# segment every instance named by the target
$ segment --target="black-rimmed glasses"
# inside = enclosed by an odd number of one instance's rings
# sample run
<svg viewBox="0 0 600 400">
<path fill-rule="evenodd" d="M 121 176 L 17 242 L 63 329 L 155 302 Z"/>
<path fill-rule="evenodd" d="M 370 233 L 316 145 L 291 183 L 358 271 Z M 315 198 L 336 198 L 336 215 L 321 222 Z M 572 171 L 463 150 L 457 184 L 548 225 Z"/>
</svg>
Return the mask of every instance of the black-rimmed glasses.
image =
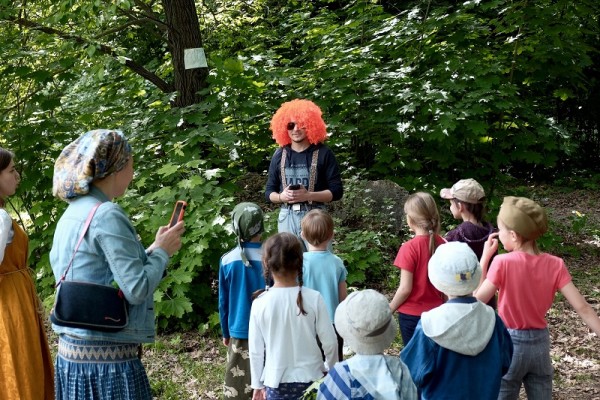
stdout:
<svg viewBox="0 0 600 400">
<path fill-rule="evenodd" d="M 287 125 L 287 130 L 291 131 L 292 130 L 296 127 L 296 123 L 294 122 L 289 122 Z"/>
</svg>

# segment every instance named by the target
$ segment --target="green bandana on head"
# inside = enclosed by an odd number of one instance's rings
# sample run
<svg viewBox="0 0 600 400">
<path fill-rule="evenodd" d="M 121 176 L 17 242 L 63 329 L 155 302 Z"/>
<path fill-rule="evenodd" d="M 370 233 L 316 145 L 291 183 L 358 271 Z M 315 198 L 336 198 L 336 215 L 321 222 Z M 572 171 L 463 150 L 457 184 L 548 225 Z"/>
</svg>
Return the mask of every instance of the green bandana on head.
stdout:
<svg viewBox="0 0 600 400">
<path fill-rule="evenodd" d="M 238 244 L 241 249 L 241 259 L 248 268 L 250 265 L 249 261 L 244 251 L 241 243 L 250 241 L 255 236 L 264 231 L 263 213 L 260 207 L 253 203 L 245 202 L 236 205 L 232 213 L 232 223 L 234 232 L 238 239 Z"/>
</svg>

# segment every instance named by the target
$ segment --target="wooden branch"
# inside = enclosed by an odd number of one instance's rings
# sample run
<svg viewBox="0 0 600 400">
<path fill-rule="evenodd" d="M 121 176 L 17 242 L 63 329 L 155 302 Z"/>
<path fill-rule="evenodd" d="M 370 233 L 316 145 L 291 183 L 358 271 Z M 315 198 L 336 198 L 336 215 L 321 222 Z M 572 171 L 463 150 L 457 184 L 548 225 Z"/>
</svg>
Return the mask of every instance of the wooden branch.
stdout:
<svg viewBox="0 0 600 400">
<path fill-rule="evenodd" d="M 167 25 L 162 21 L 160 20 L 158 16 L 154 13 L 149 14 L 143 11 L 139 12 L 134 12 L 118 7 L 119 12 L 131 20 L 138 22 L 148 22 L 152 24 L 162 31 L 162 32 L 166 32 L 168 29 Z"/>
<path fill-rule="evenodd" d="M 151 6 L 147 4 L 140 0 L 134 0 L 134 4 L 136 4 L 142 11 L 144 15 L 156 24 L 159 28 L 163 29 L 163 26 L 166 31 L 167 27 L 166 24 L 161 20 L 159 15 L 155 12 L 154 11 Z"/>
<path fill-rule="evenodd" d="M 120 25 L 102 32 L 94 37 L 97 39 L 116 33 L 117 33 L 133 25 L 140 25 L 140 22 L 142 22 L 146 19 L 145 18 L 139 19 L 130 20 Z"/>
<path fill-rule="evenodd" d="M 63 32 L 57 29 L 41 25 L 41 24 L 22 18 L 10 18 L 10 17 L 5 20 L 30 29 L 57 36 L 66 40 L 69 40 L 82 45 L 95 45 L 99 52 L 119 60 L 121 56 L 112 48 L 103 44 L 97 44 L 91 43 L 86 39 L 80 36 Z M 164 93 L 171 93 L 175 91 L 174 86 L 165 81 L 161 78 L 144 67 L 130 59 L 126 58 L 125 59 L 124 65 L 137 74 L 152 83 Z"/>
</svg>

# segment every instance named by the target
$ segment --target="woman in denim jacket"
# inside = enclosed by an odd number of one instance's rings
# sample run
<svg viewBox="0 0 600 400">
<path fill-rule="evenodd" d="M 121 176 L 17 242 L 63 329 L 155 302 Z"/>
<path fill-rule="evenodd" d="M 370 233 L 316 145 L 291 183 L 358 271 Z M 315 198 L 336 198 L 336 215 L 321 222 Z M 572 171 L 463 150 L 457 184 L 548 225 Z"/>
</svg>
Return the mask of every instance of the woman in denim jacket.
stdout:
<svg viewBox="0 0 600 400">
<path fill-rule="evenodd" d="M 53 330 L 59 334 L 59 347 L 55 365 L 55 386 L 57 399 L 152 399 L 151 390 L 145 370 L 138 355 L 141 343 L 153 342 L 155 335 L 155 319 L 153 301 L 153 293 L 163 277 L 170 256 L 181 247 L 181 236 L 184 230 L 183 221 L 171 228 L 164 226 L 159 229 L 153 243 L 145 250 L 125 211 L 112 200 L 123 195 L 133 177 L 133 159 L 129 145 L 121 132 L 108 130 L 95 130 L 86 133 L 65 148 L 56 161 L 53 182 L 53 195 L 70 203 L 57 225 L 49 259 L 57 282 L 66 270 L 90 210 L 100 202 L 83 240 L 74 258 L 66 280 L 86 281 L 106 285 L 116 283 L 129 303 L 129 324 L 119 332 L 107 332 L 52 325 Z"/>
</svg>

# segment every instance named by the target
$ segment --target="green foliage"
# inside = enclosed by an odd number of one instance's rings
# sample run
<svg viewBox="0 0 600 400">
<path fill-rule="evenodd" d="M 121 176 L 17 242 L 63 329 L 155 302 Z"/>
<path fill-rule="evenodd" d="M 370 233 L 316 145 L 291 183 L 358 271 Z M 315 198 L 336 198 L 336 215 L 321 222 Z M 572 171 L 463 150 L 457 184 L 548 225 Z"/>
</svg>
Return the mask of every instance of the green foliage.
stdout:
<svg viewBox="0 0 600 400">
<path fill-rule="evenodd" d="M 368 283 L 367 276 L 367 271 L 376 276 L 380 275 L 381 271 L 376 271 L 383 266 L 382 254 L 375 244 L 381 236 L 374 231 L 364 230 L 360 231 L 348 230 L 342 228 L 337 230 L 342 238 L 336 247 L 336 251 L 343 260 L 347 266 L 348 272 L 347 281 L 348 285 L 359 285 L 363 286 Z"/>
<path fill-rule="evenodd" d="M 118 201 L 130 215 L 144 243 L 151 244 L 157 227 L 166 222 L 176 199 L 189 201 L 184 246 L 170 262 L 169 271 L 155 296 L 160 327 L 211 329 L 215 324 L 215 282 L 219 256 L 233 243 L 226 217 L 232 205 L 235 178 L 248 171 L 264 173 L 275 147 L 269 131 L 269 119 L 282 102 L 298 97 L 310 98 L 321 106 L 331 135 L 328 141 L 341 164 L 349 187 L 345 199 L 362 205 L 355 207 L 369 229 L 359 228 L 350 220 L 341 220 L 336 229 L 336 247 L 349 265 L 349 282 L 360 284 L 383 278 L 401 239 L 388 225 L 395 216 L 368 213 L 369 205 L 361 203 L 353 179 L 389 178 L 411 191 L 447 184 L 470 175 L 492 189 L 504 183 L 507 176 L 558 178 L 574 187 L 596 188 L 600 179 L 590 166 L 598 165 L 598 40 L 598 1 L 467 1 L 462 3 L 384 2 L 365 0 L 331 2 L 213 0 L 196 4 L 209 66 L 208 87 L 200 93 L 201 103 L 184 108 L 173 108 L 177 94 L 168 92 L 177 73 L 166 37 L 163 3 L 83 1 L 75 0 L 20 2 L 0 0 L 0 91 L 2 98 L 0 144 L 14 150 L 23 179 L 14 201 L 31 238 L 30 257 L 41 295 L 49 305 L 53 294 L 53 279 L 48 258 L 55 225 L 65 206 L 50 195 L 54 161 L 62 147 L 86 130 L 103 127 L 123 129 L 135 149 L 136 177 L 127 195 Z M 490 221 L 500 203 L 490 190 Z M 267 213 L 268 232 L 274 232 L 276 218 Z M 543 246 L 557 246 L 561 238 L 549 236 Z M 575 218 L 573 229 L 585 229 L 584 222 Z"/>
</svg>

